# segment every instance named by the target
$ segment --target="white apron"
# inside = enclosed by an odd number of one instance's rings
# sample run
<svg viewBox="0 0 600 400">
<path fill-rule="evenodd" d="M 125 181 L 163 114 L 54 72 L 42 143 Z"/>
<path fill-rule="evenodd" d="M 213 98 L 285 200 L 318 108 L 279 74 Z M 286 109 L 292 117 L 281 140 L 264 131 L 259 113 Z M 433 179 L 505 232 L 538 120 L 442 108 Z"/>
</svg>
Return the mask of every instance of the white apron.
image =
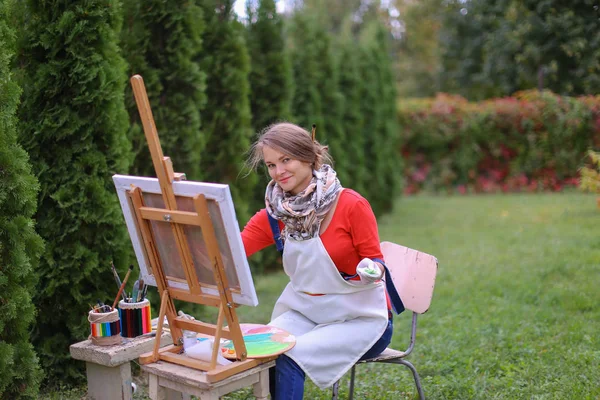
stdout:
<svg viewBox="0 0 600 400">
<path fill-rule="evenodd" d="M 323 389 L 331 386 L 345 374 L 379 339 L 387 328 L 388 314 L 385 287 L 381 281 L 367 285 L 352 283 L 343 279 L 324 247 L 319 237 L 303 241 L 297 241 L 287 236 L 283 256 L 284 269 L 290 280 L 274 307 L 271 324 L 296 335 L 296 345 L 285 354 L 295 361 L 318 387 Z M 306 293 L 326 294 L 322 296 L 312 296 Z"/>
</svg>

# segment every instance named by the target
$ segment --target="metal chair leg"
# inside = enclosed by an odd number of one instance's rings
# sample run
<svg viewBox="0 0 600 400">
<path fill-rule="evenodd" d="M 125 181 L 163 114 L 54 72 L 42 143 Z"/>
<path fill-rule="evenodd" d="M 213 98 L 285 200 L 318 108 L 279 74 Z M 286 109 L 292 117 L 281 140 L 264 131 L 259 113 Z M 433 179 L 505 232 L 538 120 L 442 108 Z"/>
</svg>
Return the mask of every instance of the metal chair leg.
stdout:
<svg viewBox="0 0 600 400">
<path fill-rule="evenodd" d="M 356 365 L 353 365 L 351 371 L 350 383 L 349 390 L 349 400 L 353 400 L 353 396 L 355 377 L 355 369 Z"/>
<path fill-rule="evenodd" d="M 338 399 L 339 381 L 338 381 L 334 383 L 332 390 L 332 400 L 338 400 Z"/>
<path fill-rule="evenodd" d="M 408 361 L 401 359 L 394 361 L 403 365 L 404 365 L 411 370 L 419 396 L 419 400 L 425 400 L 425 398 L 421 384 L 419 375 L 418 374 L 415 367 L 414 368 L 413 364 Z"/>
</svg>

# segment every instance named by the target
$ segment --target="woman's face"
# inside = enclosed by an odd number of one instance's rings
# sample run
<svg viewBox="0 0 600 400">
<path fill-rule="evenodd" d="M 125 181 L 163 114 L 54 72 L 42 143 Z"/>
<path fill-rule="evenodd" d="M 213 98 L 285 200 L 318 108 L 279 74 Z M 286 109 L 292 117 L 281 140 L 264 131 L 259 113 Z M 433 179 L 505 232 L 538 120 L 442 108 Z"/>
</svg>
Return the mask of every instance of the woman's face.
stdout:
<svg viewBox="0 0 600 400">
<path fill-rule="evenodd" d="M 294 159 L 268 146 L 263 146 L 263 158 L 268 170 L 270 176 L 284 191 L 289 192 L 293 195 L 297 195 L 308 186 L 312 178 L 312 169 L 311 164 Z"/>
</svg>

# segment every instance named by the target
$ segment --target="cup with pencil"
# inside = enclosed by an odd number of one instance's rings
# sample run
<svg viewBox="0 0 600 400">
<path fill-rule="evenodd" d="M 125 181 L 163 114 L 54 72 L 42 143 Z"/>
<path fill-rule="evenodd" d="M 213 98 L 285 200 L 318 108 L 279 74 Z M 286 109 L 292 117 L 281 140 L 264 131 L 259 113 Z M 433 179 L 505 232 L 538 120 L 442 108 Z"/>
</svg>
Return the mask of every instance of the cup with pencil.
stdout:
<svg viewBox="0 0 600 400">
<path fill-rule="evenodd" d="M 133 285 L 131 292 L 124 291 L 125 286 L 133 269 L 133 265 L 131 265 L 122 283 L 118 274 L 112 263 L 111 266 L 114 276 L 116 282 L 119 287 L 119 291 L 113 303 L 113 309 L 118 304 L 118 313 L 121 323 L 121 336 L 129 338 L 133 338 L 142 335 L 148 334 L 152 332 L 151 321 L 151 312 L 150 303 L 146 297 L 147 287 L 143 279 L 136 280 Z"/>
</svg>

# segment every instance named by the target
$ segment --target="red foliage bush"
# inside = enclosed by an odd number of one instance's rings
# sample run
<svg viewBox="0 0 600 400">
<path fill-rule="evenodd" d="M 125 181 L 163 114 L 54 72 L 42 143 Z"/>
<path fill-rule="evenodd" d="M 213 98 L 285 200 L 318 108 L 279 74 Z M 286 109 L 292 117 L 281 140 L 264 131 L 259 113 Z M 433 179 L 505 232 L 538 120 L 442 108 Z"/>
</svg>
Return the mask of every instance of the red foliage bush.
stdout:
<svg viewBox="0 0 600 400">
<path fill-rule="evenodd" d="M 577 186 L 578 171 L 589 148 L 600 148 L 600 96 L 570 97 L 559 96 L 550 92 L 524 91 L 507 98 L 494 99 L 472 104 L 459 96 L 439 94 L 434 98 L 403 101 L 399 102 L 398 111 L 402 140 L 402 146 L 399 152 L 405 160 L 405 194 L 412 194 L 424 189 L 439 190 L 464 194 L 473 193 L 533 191 L 560 191 L 566 186 Z"/>
</svg>

